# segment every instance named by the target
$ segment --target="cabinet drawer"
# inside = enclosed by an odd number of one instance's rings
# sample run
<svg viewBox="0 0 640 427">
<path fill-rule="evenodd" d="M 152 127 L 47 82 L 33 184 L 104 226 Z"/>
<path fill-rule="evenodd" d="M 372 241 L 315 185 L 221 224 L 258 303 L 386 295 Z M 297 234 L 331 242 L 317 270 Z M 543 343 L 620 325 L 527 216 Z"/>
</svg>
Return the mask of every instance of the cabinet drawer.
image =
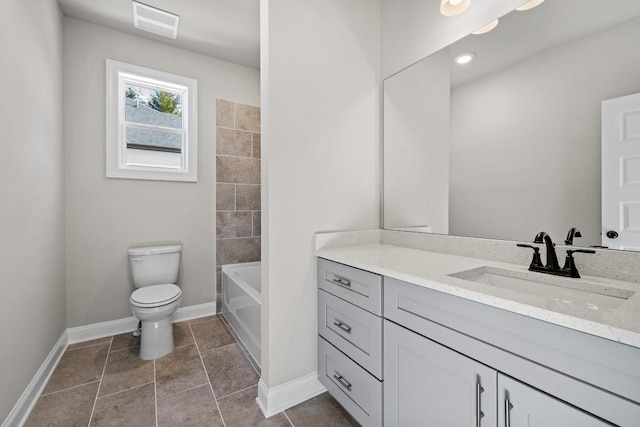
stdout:
<svg viewBox="0 0 640 427">
<path fill-rule="evenodd" d="M 376 377 L 382 380 L 382 319 L 327 292 L 318 290 L 318 330 L 319 334 Z"/>
<path fill-rule="evenodd" d="M 333 397 L 364 427 L 382 425 L 382 383 L 334 347 L 323 338 L 318 337 L 319 379 Z"/>
<path fill-rule="evenodd" d="M 318 260 L 318 287 L 368 311 L 379 316 L 382 314 L 382 277 L 376 274 L 357 269 L 320 258 Z"/>
</svg>

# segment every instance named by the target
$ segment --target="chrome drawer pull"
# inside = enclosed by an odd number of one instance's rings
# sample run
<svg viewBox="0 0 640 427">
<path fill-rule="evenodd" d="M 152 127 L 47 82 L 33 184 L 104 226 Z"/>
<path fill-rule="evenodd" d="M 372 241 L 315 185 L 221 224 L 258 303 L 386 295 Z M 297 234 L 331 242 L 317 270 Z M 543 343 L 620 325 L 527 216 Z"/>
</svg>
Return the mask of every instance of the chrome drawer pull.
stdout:
<svg viewBox="0 0 640 427">
<path fill-rule="evenodd" d="M 350 334 L 352 329 L 350 326 L 337 319 L 335 319 L 333 323 L 335 326 L 347 333 Z"/>
<path fill-rule="evenodd" d="M 333 283 L 349 288 L 351 287 L 351 281 L 347 279 L 342 278 L 335 276 L 332 280 Z"/>
<path fill-rule="evenodd" d="M 483 416 L 484 418 L 484 414 L 481 410 L 481 394 L 484 390 L 481 385 L 479 381 L 476 384 L 476 427 L 480 427 L 481 425 L 481 420 Z"/>
<path fill-rule="evenodd" d="M 347 389 L 347 391 L 351 392 L 352 384 L 347 381 L 341 374 L 336 371 L 334 371 L 334 373 L 333 378 L 337 380 L 343 387 Z"/>
<path fill-rule="evenodd" d="M 505 427 L 509 427 L 511 426 L 510 419 L 510 411 L 513 406 L 511 405 L 509 400 L 507 399 L 505 399 Z"/>
</svg>

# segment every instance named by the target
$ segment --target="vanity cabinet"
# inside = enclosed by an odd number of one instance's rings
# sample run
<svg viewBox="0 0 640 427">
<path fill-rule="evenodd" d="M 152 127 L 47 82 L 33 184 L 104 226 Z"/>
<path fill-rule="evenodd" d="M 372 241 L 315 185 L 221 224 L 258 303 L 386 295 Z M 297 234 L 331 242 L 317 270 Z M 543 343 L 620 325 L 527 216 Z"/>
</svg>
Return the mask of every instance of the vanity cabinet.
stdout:
<svg viewBox="0 0 640 427">
<path fill-rule="evenodd" d="M 502 374 L 498 374 L 499 405 L 498 410 L 499 427 L 521 426 L 536 427 L 558 426 L 601 427 L 612 425 L 529 386 Z M 640 425 L 640 420 L 636 421 L 635 425 Z"/>
<path fill-rule="evenodd" d="M 640 349 L 603 338 L 425 287 L 382 276 L 323 259 L 318 259 L 318 367 L 320 380 L 334 397 L 364 426 L 497 426 L 501 427 L 540 426 L 619 426 L 640 427 Z"/>
<path fill-rule="evenodd" d="M 497 421 L 496 406 L 497 391 L 496 386 L 497 371 L 391 322 L 384 320 L 385 343 L 384 427 L 425 426 L 495 426 Z"/>
<path fill-rule="evenodd" d="M 320 381 L 334 398 L 363 426 L 382 427 L 382 381 L 383 377 L 382 356 L 382 276 L 322 259 L 318 259 L 318 376 Z"/>
</svg>

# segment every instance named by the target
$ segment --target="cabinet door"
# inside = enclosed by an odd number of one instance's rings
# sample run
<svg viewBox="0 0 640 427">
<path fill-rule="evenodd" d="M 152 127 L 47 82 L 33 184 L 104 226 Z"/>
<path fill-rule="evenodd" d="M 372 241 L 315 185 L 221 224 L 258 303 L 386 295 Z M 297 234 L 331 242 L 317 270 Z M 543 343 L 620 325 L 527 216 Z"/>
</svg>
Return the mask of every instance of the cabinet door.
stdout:
<svg viewBox="0 0 640 427">
<path fill-rule="evenodd" d="M 504 375 L 498 373 L 499 406 L 499 421 L 498 426 L 505 427 L 599 427 L 612 425 L 579 409 L 529 386 Z"/>
<path fill-rule="evenodd" d="M 384 426 L 389 427 L 394 426 L 411 427 L 415 426 L 428 427 L 464 427 L 495 426 L 497 422 L 496 407 L 497 388 L 496 390 L 497 375 L 496 371 L 475 361 L 389 321 L 384 320 Z"/>
</svg>

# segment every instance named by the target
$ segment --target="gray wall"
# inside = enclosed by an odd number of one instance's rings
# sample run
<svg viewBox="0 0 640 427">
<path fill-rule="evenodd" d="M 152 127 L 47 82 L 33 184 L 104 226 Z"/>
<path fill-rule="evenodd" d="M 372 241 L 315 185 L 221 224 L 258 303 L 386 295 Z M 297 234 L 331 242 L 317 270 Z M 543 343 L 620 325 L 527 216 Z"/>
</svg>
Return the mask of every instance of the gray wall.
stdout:
<svg viewBox="0 0 640 427">
<path fill-rule="evenodd" d="M 182 307 L 215 301 L 215 99 L 220 98 L 259 106 L 259 71 L 68 18 L 64 19 L 64 78 L 65 90 L 64 109 L 67 230 L 66 254 L 67 288 L 67 325 L 71 327 L 131 316 L 128 300 L 132 289 L 125 252 L 130 245 L 180 241 L 184 247 L 182 269 L 180 281 L 183 291 Z M 198 79 L 199 127 L 198 183 L 105 179 L 105 58 L 126 62 Z"/>
<path fill-rule="evenodd" d="M 35 1 L 9 0 L 2 3 L 3 22 L 0 28 L 0 58 L 3 86 L 3 101 L 0 105 L 0 120 L 2 152 L 0 156 L 0 237 L 0 270 L 2 277 L 2 308 L 0 318 L 0 421 L 4 420 L 65 329 L 63 170 L 62 105 L 62 16 L 55 1 Z"/>
<path fill-rule="evenodd" d="M 598 34 L 570 42 L 452 90 L 451 107 L 451 147 L 450 218 L 451 234 L 478 237 L 532 239 L 537 231 L 544 230 L 560 241 L 571 226 L 578 226 L 584 237 L 576 242 L 581 245 L 599 245 L 601 226 L 601 182 L 600 173 L 601 151 L 601 101 L 633 93 L 640 92 L 640 50 L 636 47 L 640 36 L 640 19 L 634 19 Z"/>
</svg>

